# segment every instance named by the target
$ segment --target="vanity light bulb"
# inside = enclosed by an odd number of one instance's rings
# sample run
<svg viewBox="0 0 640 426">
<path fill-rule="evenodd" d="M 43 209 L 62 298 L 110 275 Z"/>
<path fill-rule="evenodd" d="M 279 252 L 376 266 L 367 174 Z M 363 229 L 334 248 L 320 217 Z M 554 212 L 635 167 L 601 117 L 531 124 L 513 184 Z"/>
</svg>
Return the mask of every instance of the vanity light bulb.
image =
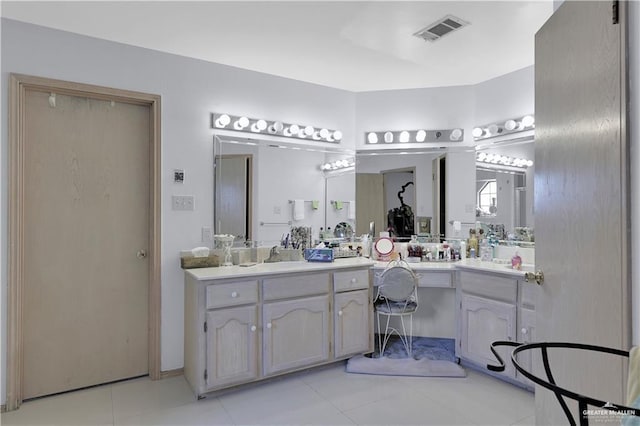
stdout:
<svg viewBox="0 0 640 426">
<path fill-rule="evenodd" d="M 273 127 L 276 133 L 282 131 L 284 126 L 282 122 L 277 121 L 273 123 Z"/>
<path fill-rule="evenodd" d="M 534 117 L 530 115 L 528 115 L 524 117 L 523 116 L 522 123 L 525 128 L 527 127 L 531 127 L 534 125 L 535 121 Z"/>
<path fill-rule="evenodd" d="M 341 131 L 337 130 L 333 132 L 333 139 L 337 141 L 340 141 L 342 139 L 343 135 Z"/>
<path fill-rule="evenodd" d="M 462 130 L 460 129 L 453 129 L 450 135 L 450 139 L 453 141 L 455 141 L 459 140 L 462 136 Z"/>
<path fill-rule="evenodd" d="M 216 127 L 223 128 L 227 126 L 229 124 L 231 120 L 228 114 L 222 114 L 216 119 L 215 123 Z"/>
<path fill-rule="evenodd" d="M 409 141 L 409 132 L 407 131 L 402 131 L 400 134 L 399 138 L 399 142 L 404 143 L 410 142 Z"/>
<path fill-rule="evenodd" d="M 289 128 L 289 132 L 293 135 L 295 135 L 299 133 L 300 129 L 298 125 L 294 124 L 291 124 Z"/>
<path fill-rule="evenodd" d="M 529 167 L 533 166 L 533 164 L 534 164 L 532 160 L 527 160 L 526 162 L 526 166 Z"/>
<path fill-rule="evenodd" d="M 298 136 L 299 138 L 303 138 L 303 140 L 307 136 L 305 131 L 302 127 L 298 132 Z"/>
<path fill-rule="evenodd" d="M 240 117 L 238 121 L 237 121 L 242 128 L 246 128 L 249 124 L 249 120 L 247 117 L 243 116 L 244 117 Z"/>
<path fill-rule="evenodd" d="M 426 131 L 424 130 L 418 130 L 416 134 L 416 141 L 419 142 L 424 142 L 426 138 Z"/>
<path fill-rule="evenodd" d="M 497 135 L 499 132 L 499 127 L 495 124 L 493 124 L 488 127 L 488 131 L 490 135 Z"/>
<path fill-rule="evenodd" d="M 315 131 L 312 136 L 313 139 L 316 140 L 320 140 L 321 138 L 320 132 L 319 131 Z"/>
<path fill-rule="evenodd" d="M 325 139 L 330 135 L 329 130 L 322 128 L 319 132 L 319 134 L 320 138 Z"/>
<path fill-rule="evenodd" d="M 507 120 L 504 126 L 506 130 L 511 131 L 515 130 L 517 126 L 517 124 L 515 120 Z"/>
<path fill-rule="evenodd" d="M 393 133 L 389 131 L 386 131 L 384 135 L 384 142 L 387 143 L 392 143 L 394 139 Z"/>
<path fill-rule="evenodd" d="M 304 128 L 304 132 L 306 136 L 312 136 L 314 134 L 314 130 L 313 126 L 307 126 Z"/>
<path fill-rule="evenodd" d="M 261 119 L 255 123 L 258 130 L 260 131 L 264 131 L 267 127 L 267 123 L 265 120 Z"/>
<path fill-rule="evenodd" d="M 486 154 L 482 152 L 480 153 L 478 153 L 477 158 L 478 161 L 484 161 L 486 157 Z"/>
<path fill-rule="evenodd" d="M 376 133 L 372 132 L 370 132 L 369 134 L 368 132 L 367 139 L 369 144 L 377 144 L 378 142 L 378 136 Z"/>
<path fill-rule="evenodd" d="M 292 133 L 291 133 L 289 128 L 285 128 L 283 131 L 283 135 L 287 137 L 291 137 L 292 135 Z"/>
<path fill-rule="evenodd" d="M 472 132 L 472 136 L 475 138 L 477 138 L 481 137 L 483 133 L 483 129 L 479 127 L 475 127 Z"/>
</svg>

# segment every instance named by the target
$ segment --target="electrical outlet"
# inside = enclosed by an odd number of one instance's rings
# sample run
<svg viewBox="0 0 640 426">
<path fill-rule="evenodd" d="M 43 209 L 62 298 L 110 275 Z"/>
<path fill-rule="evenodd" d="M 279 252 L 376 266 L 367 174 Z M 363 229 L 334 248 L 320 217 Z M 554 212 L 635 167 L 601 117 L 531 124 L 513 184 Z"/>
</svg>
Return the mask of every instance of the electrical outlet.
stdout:
<svg viewBox="0 0 640 426">
<path fill-rule="evenodd" d="M 201 232 L 201 238 L 202 242 L 211 242 L 213 238 L 213 234 L 212 229 L 211 227 L 202 227 Z"/>
</svg>

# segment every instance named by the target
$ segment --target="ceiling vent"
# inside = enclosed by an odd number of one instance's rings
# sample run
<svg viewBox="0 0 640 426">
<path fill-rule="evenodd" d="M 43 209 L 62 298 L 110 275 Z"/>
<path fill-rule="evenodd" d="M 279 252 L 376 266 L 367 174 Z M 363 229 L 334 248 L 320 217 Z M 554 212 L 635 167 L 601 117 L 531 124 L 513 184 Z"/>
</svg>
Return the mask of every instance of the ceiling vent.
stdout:
<svg viewBox="0 0 640 426">
<path fill-rule="evenodd" d="M 469 23 L 461 19 L 451 15 L 447 15 L 437 21 L 413 34 L 413 35 L 426 41 L 434 42 L 435 41 L 450 33 L 469 25 Z"/>
</svg>

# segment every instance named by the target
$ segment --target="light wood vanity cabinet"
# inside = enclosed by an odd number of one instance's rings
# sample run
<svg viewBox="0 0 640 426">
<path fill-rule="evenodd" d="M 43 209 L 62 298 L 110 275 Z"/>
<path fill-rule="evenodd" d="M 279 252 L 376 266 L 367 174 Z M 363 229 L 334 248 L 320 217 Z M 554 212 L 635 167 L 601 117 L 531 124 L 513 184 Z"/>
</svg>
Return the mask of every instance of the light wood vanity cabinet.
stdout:
<svg viewBox="0 0 640 426">
<path fill-rule="evenodd" d="M 527 342 L 535 341 L 535 309 L 536 285 L 524 282 L 523 278 L 486 272 L 458 271 L 459 288 L 458 293 L 460 312 L 460 320 L 458 328 L 457 356 L 485 370 L 488 364 L 497 365 L 496 360 L 490 349 L 490 344 L 496 340 Z M 533 388 L 533 384 L 516 370 L 510 358 L 513 348 L 509 347 L 497 348 L 506 365 L 505 371 L 497 374 L 511 381 L 516 381 Z M 525 353 L 519 360 L 526 369 L 531 367 L 530 354 Z"/>
<path fill-rule="evenodd" d="M 343 359 L 352 355 L 371 352 L 373 347 L 370 269 L 366 267 L 333 270 L 327 265 L 323 271 L 305 273 L 300 271 L 241 278 L 230 277 L 207 279 L 187 272 L 185 280 L 185 376 L 196 394 L 200 396 L 208 392 Z"/>
</svg>

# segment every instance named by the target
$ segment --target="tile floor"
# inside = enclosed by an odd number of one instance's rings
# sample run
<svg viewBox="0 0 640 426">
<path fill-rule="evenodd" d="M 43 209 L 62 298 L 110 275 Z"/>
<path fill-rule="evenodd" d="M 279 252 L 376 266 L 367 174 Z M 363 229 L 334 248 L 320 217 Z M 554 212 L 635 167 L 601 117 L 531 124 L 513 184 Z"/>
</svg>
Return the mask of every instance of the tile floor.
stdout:
<svg viewBox="0 0 640 426">
<path fill-rule="evenodd" d="M 344 363 L 339 363 L 324 368 L 303 372 L 200 400 L 196 400 L 183 376 L 156 381 L 142 378 L 27 402 L 17 411 L 1 414 L 0 421 L 2 425 L 253 425 L 259 424 L 286 425 L 304 424 L 327 425 L 534 425 L 534 394 L 467 368 L 467 378 L 390 377 L 346 373 Z"/>
</svg>

